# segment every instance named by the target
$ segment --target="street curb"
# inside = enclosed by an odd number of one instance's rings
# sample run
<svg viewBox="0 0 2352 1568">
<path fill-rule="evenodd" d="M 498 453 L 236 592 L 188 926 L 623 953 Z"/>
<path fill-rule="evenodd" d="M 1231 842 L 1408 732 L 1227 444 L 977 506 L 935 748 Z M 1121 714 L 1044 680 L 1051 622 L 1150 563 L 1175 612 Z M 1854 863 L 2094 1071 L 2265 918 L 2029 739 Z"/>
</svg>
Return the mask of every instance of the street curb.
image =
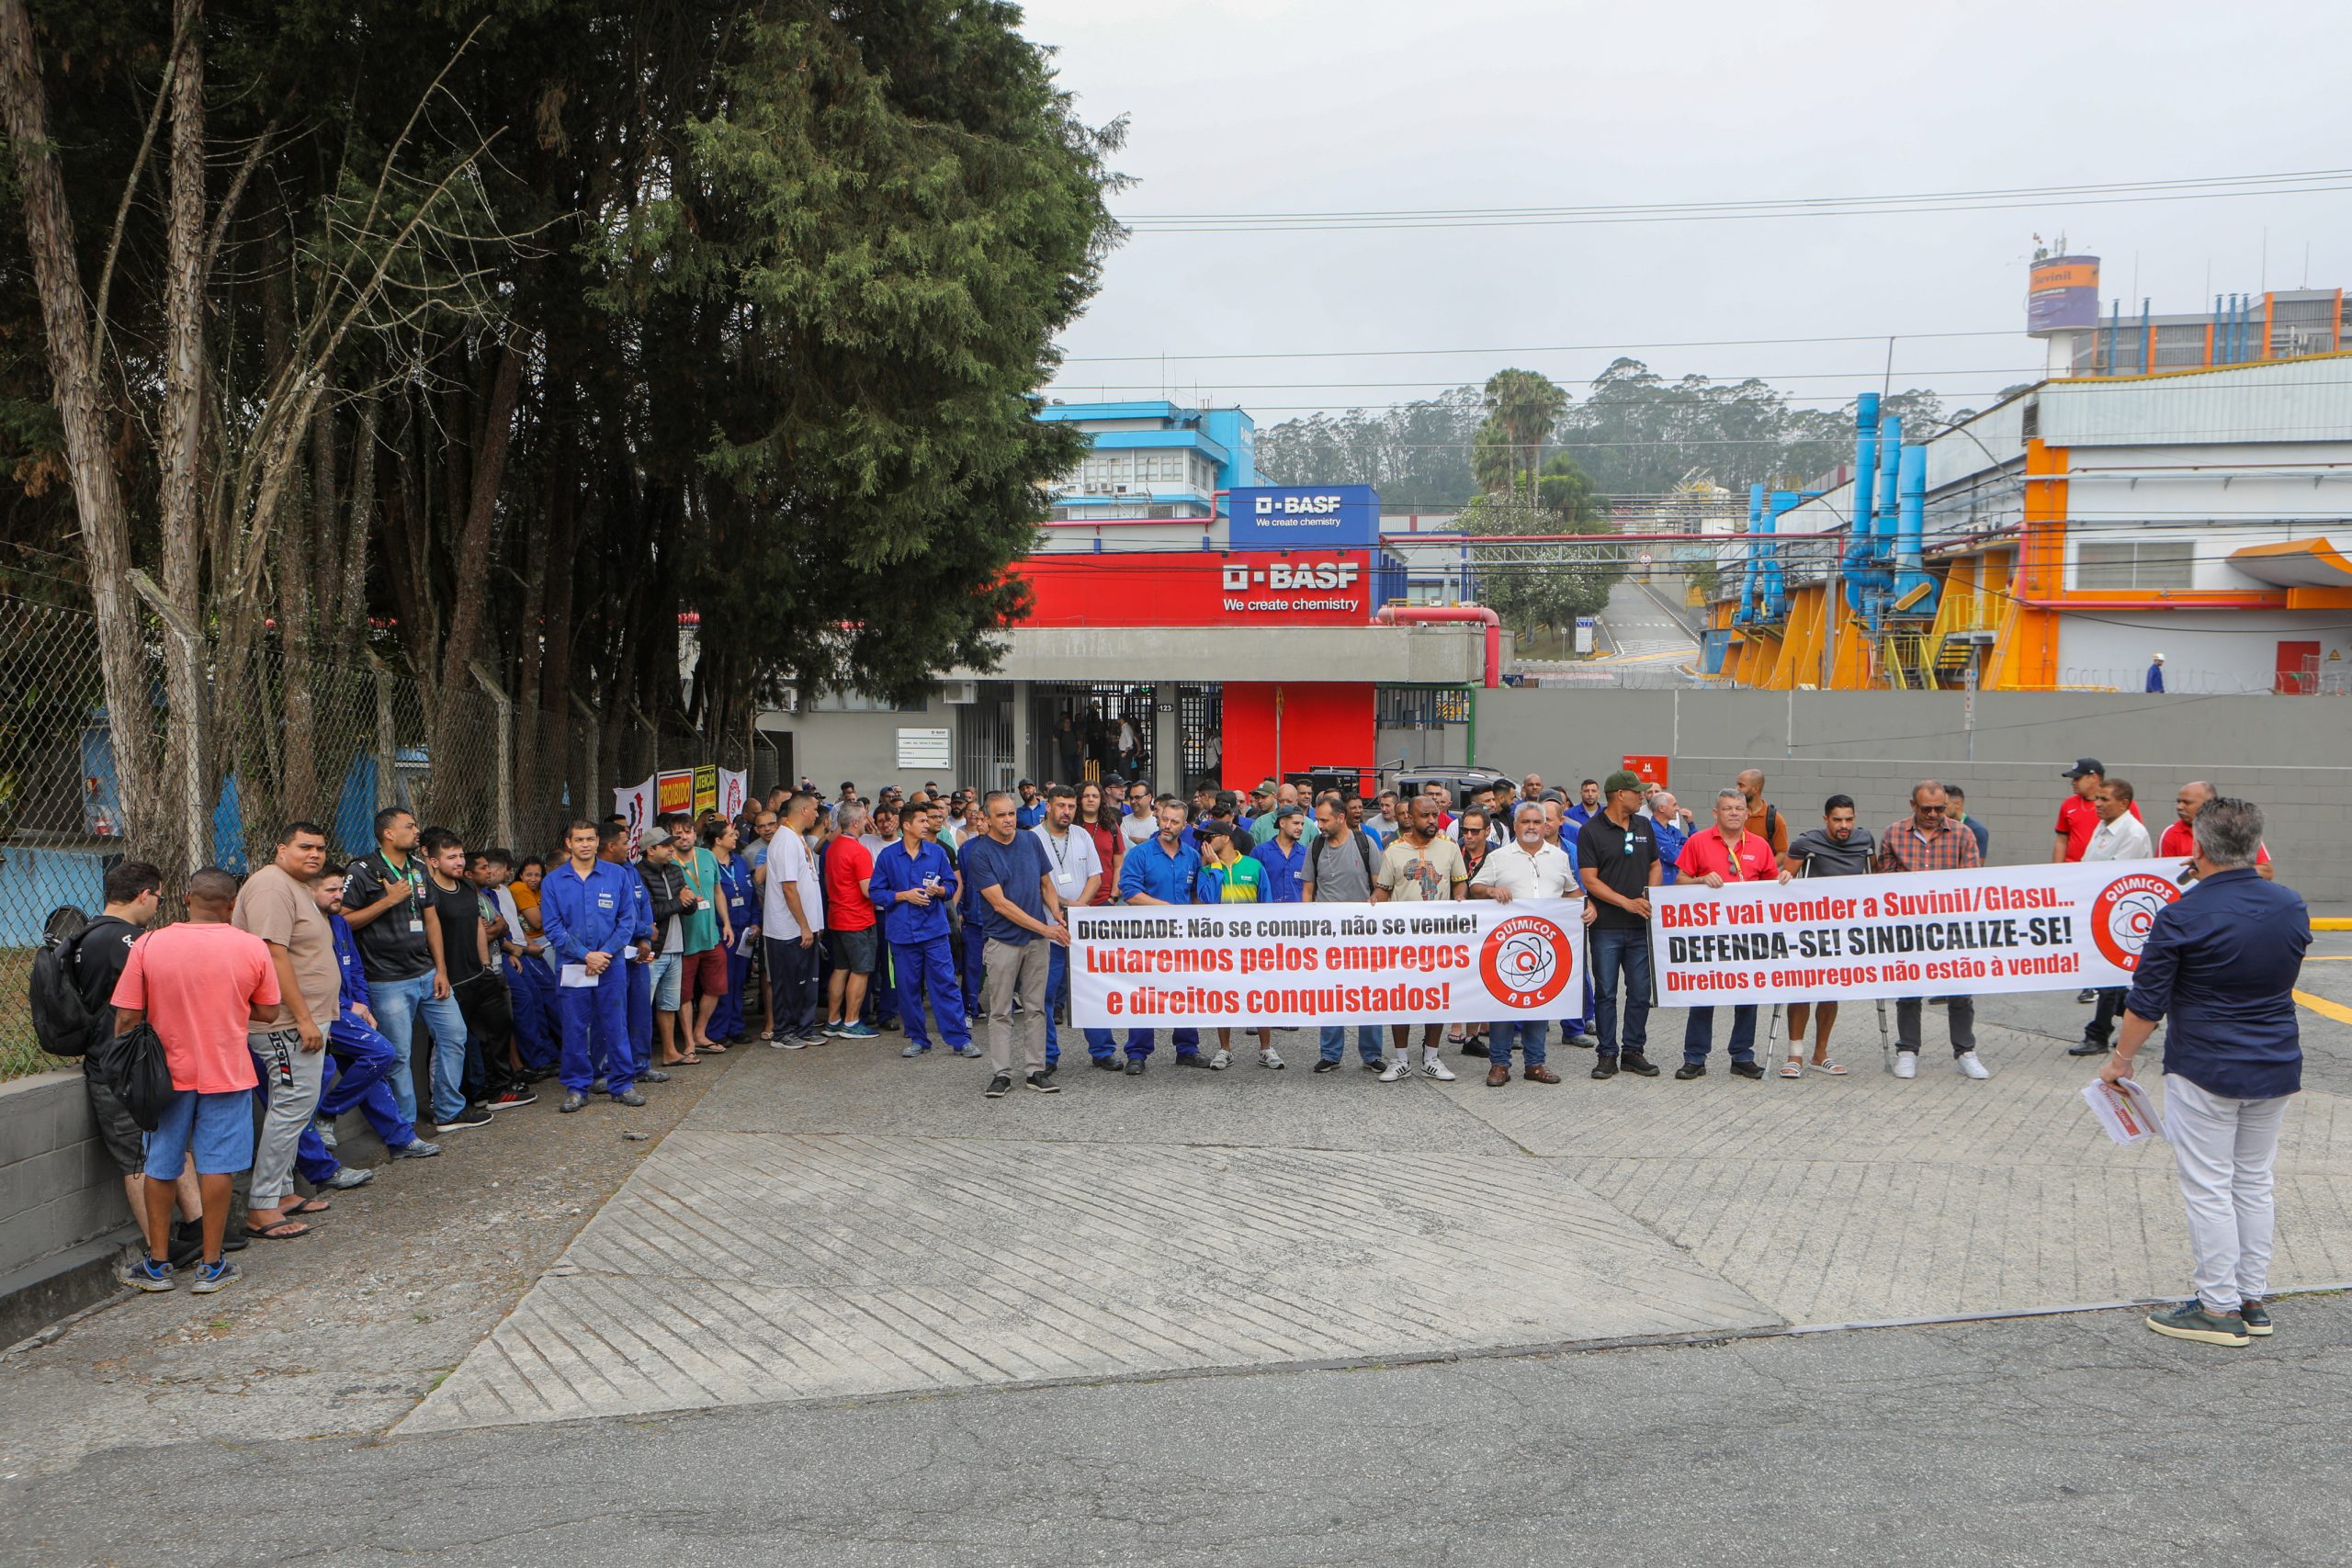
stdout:
<svg viewBox="0 0 2352 1568">
<path fill-rule="evenodd" d="M 552 1421 L 493 1422 L 407 1429 L 415 1409 L 368 1438 L 369 1447 L 516 1427 L 560 1427 L 620 1420 L 640 1425 L 699 1416 L 763 1411 L 863 1408 L 985 1394 L 1179 1382 L 1218 1378 L 1350 1372 L 1657 1348 L 1702 1348 L 1737 1343 L 1850 1332 L 1938 1326 L 2095 1313 L 2138 1311 L 2174 1304 L 2175 1297 L 2077 1303 L 1893 1319 L 1801 1325 L 1785 1322 L 1653 1335 L 1436 1349 L 1399 1354 L 1306 1359 L 1267 1363 L 1224 1364 L 978 1383 L 958 1386 L 765 1400 L 565 1418 Z M 2276 1291 L 2269 1301 L 2352 1292 L 2352 1281 Z"/>
<path fill-rule="evenodd" d="M 2352 917 L 2313 917 L 2310 921 L 2312 931 L 2352 931 Z"/>
</svg>

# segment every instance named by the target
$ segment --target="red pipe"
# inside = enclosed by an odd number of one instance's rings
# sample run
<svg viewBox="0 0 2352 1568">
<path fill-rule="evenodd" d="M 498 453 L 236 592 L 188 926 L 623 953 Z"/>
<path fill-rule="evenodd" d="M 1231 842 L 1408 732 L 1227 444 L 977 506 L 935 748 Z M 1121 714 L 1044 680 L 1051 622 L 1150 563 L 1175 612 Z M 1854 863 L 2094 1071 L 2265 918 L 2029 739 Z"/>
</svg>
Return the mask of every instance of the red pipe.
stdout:
<svg viewBox="0 0 2352 1568">
<path fill-rule="evenodd" d="M 1440 606 L 1387 605 L 1375 614 L 1375 622 L 1391 625 L 1478 622 L 1485 625 L 1484 686 L 1489 690 L 1501 685 L 1500 630 L 1499 618 L 1492 608 L 1478 605 Z"/>
</svg>

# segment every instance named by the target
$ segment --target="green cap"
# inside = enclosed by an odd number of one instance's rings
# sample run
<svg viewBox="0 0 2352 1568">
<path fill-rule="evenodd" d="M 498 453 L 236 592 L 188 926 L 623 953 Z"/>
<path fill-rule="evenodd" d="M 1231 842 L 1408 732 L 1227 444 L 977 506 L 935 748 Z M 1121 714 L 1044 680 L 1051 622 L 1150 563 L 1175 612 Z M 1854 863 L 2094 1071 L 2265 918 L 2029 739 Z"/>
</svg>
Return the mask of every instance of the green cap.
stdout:
<svg viewBox="0 0 2352 1568">
<path fill-rule="evenodd" d="M 1634 791 L 1638 793 L 1643 788 L 1643 781 L 1632 771 L 1621 769 L 1611 773 L 1603 783 L 1604 795 L 1613 795 L 1620 791 Z"/>
</svg>

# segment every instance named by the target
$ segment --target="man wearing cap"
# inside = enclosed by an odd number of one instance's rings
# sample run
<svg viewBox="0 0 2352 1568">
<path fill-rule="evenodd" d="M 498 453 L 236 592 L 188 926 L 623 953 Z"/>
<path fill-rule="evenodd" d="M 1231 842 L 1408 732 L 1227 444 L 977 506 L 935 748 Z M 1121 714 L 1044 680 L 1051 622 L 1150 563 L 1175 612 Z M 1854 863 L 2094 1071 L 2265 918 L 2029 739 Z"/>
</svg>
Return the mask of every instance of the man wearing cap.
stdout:
<svg viewBox="0 0 2352 1568">
<path fill-rule="evenodd" d="M 2152 661 L 2146 671 L 2144 689 L 2148 694 L 2162 694 L 2165 690 L 2164 677 L 2164 655 L 2159 651 L 2154 654 Z"/>
<path fill-rule="evenodd" d="M 1302 900 L 1302 886 L 1307 862 L 1307 851 L 1303 841 L 1305 813 L 1295 802 L 1277 805 L 1270 818 L 1260 818 L 1262 827 L 1252 852 L 1264 872 L 1262 901 L 1272 903 L 1295 903 Z"/>
<path fill-rule="evenodd" d="M 1023 830 L 1034 829 L 1046 818 L 1047 806 L 1034 780 L 1024 778 L 1018 781 L 1019 801 L 1015 814 L 1017 829 Z"/>
<path fill-rule="evenodd" d="M 1589 967 L 1594 997 L 1590 1014 L 1596 1035 L 1594 1079 L 1613 1078 L 1622 1068 L 1643 1077 L 1657 1077 L 1658 1070 L 1646 1057 L 1646 1030 L 1655 983 L 1649 947 L 1651 910 L 1649 890 L 1660 885 L 1662 874 L 1654 822 L 1635 816 L 1642 782 L 1628 770 L 1610 774 L 1603 808 L 1577 830 L 1575 865 L 1596 913 L 1588 931 Z M 1622 982 L 1624 997 L 1622 1039 L 1619 1031 L 1618 996 Z M 1555 803 L 1546 802 L 1547 822 Z"/>
<path fill-rule="evenodd" d="M 1251 833 L 1253 840 L 1267 835 L 1272 826 L 1271 817 L 1275 806 L 1276 795 L 1275 781 L 1268 777 L 1250 792 L 1247 810 L 1236 824 Z M 1261 818 L 1267 818 L 1263 831 L 1258 827 Z"/>
</svg>

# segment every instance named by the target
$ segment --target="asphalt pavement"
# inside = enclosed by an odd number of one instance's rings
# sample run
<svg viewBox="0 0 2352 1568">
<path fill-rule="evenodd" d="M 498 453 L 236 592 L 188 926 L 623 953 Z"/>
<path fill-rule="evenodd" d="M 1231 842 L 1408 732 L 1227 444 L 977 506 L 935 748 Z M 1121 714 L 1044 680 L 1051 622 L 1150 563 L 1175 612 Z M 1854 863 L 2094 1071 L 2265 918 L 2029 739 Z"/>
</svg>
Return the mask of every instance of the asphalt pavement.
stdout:
<svg viewBox="0 0 2352 1568">
<path fill-rule="evenodd" d="M 2275 1338 L 2235 1351 L 2159 1339 L 2126 1312 L 1343 1371 L 1285 1371 L 469 1430 L 382 1440 L 193 1444 L 97 1454 L 63 1476 L 0 1481 L 8 1526 L 0 1562 L 230 1564 L 807 1564 L 841 1568 L 1073 1563 L 1210 1564 L 1777 1565 L 2337 1564 L 2352 1562 L 2352 1299 L 2284 1299 Z"/>
</svg>

